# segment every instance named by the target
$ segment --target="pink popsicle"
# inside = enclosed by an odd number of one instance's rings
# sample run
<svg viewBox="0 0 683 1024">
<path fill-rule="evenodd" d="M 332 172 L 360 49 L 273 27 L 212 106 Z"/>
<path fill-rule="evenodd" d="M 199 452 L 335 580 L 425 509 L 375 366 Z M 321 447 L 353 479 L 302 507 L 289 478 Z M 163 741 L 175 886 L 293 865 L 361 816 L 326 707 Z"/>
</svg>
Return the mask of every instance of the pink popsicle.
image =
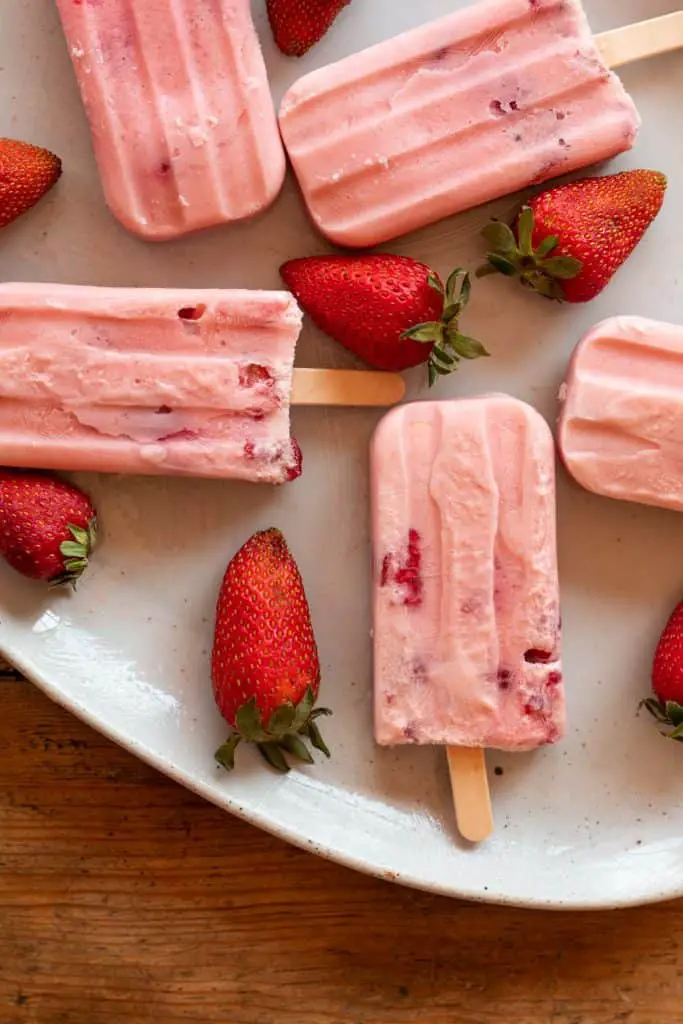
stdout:
<svg viewBox="0 0 683 1024">
<path fill-rule="evenodd" d="M 434 744 L 455 747 L 490 747 L 518 752 L 559 740 L 566 729 L 560 658 L 560 617 L 556 546 L 554 448 L 551 432 L 537 411 L 505 394 L 441 402 L 421 402 L 400 406 L 383 417 L 372 442 L 372 518 L 374 557 L 375 734 L 379 745 Z"/>
<path fill-rule="evenodd" d="M 286 292 L 117 289 L 41 284 L 0 284 L 0 460 L 7 465 L 54 469 L 239 478 L 258 482 L 281 483 L 297 475 L 297 455 L 290 437 L 290 405 L 294 356 L 302 317 L 294 298 Z"/>
<path fill-rule="evenodd" d="M 618 78 L 607 69 L 578 0 L 481 0 L 473 5 L 311 73 L 296 82 L 284 98 L 279 118 L 283 137 L 310 212 L 318 228 L 336 244 L 354 247 L 372 246 L 478 204 L 616 155 L 632 146 L 641 120 Z"/>
<path fill-rule="evenodd" d="M 588 332 L 576 348 L 560 396 L 562 403 L 558 433 L 558 443 L 563 461 L 569 473 L 585 488 L 608 497 L 683 511 L 683 327 L 633 316 L 620 316 L 603 321 Z"/>
<path fill-rule="evenodd" d="M 248 218 L 264 210 L 278 194 L 284 178 L 285 159 L 260 47 L 251 19 L 249 0 L 108 0 L 56 0 L 88 118 L 106 200 L 113 213 L 127 229 L 149 240 L 171 239 L 195 230 Z"/>
</svg>

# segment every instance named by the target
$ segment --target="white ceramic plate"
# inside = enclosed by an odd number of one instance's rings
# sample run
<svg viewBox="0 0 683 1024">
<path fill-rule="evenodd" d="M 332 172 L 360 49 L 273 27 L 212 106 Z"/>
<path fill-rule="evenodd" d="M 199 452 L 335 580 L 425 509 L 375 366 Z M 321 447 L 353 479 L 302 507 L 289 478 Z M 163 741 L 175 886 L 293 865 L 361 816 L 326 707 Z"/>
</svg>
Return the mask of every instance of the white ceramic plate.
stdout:
<svg viewBox="0 0 683 1024">
<path fill-rule="evenodd" d="M 664 617 L 683 590 L 683 516 L 594 497 L 559 479 L 559 530 L 570 731 L 563 745 L 531 755 L 489 755 L 498 831 L 479 849 L 466 848 L 455 836 L 444 753 L 433 749 L 377 750 L 371 737 L 371 691 L 367 447 L 377 416 L 369 411 L 296 411 L 295 430 L 305 453 L 305 474 L 298 483 L 280 489 L 228 483 L 84 477 L 100 508 L 107 539 L 77 595 L 49 593 L 0 569 L 0 648 L 53 698 L 161 770 L 214 802 L 285 838 L 360 869 L 427 889 L 468 897 L 548 907 L 617 906 L 683 894 L 682 747 L 665 741 L 636 705 L 647 690 L 651 653 Z M 274 208 L 256 223 L 162 246 L 143 244 L 121 230 L 103 206 L 84 117 L 52 0 L 15 0 L 4 9 L 0 39 L 0 134 L 26 138 L 58 150 L 66 162 L 63 181 L 47 201 L 0 236 L 0 278 L 117 285 L 278 287 L 278 266 L 285 258 L 327 251 L 310 226 L 292 180 Z M 230 778 L 214 766 L 212 753 L 227 732 L 210 697 L 209 662 L 214 601 L 226 562 L 254 529 L 280 525 L 301 565 L 312 607 L 324 673 L 323 699 L 337 712 L 325 729 L 335 759 L 281 778 L 263 769 L 256 753 L 240 749 L 239 770 Z M 683 52 L 624 70 L 623 78 L 642 111 L 644 126 L 637 150 L 615 162 L 613 169 L 648 165 L 666 171 L 672 180 L 665 210 L 616 281 L 592 305 L 574 308 L 554 307 L 501 280 L 483 282 L 465 326 L 487 343 L 493 355 L 438 385 L 435 398 L 500 388 L 535 404 L 552 422 L 557 389 L 574 343 L 591 323 L 620 311 L 683 322 L 680 258 L 683 215 Z M 463 0 L 355 0 L 326 39 L 301 62 L 284 59 L 273 48 L 260 1 L 256 11 L 277 99 L 298 74 L 464 4 Z M 516 202 L 508 199 L 435 226 L 388 248 L 426 260 L 441 272 L 479 262 L 479 230 L 491 215 L 508 216 Z M 677 9 L 675 0 L 585 0 L 595 30 Z M 349 355 L 308 325 L 299 348 L 298 365 L 354 365 Z M 411 376 L 411 397 L 422 394 L 422 373 Z"/>
</svg>

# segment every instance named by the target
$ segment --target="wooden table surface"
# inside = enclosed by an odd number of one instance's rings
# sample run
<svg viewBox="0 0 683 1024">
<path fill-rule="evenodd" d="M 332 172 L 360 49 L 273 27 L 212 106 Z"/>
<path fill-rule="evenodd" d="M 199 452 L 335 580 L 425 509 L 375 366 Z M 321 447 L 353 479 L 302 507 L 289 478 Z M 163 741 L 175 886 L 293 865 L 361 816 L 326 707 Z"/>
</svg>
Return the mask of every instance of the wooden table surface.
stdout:
<svg viewBox="0 0 683 1024">
<path fill-rule="evenodd" d="M 571 914 L 517 911 L 432 897 L 365 877 L 296 850 L 226 815 L 148 768 L 52 704 L 37 689 L 2 667 L 0 671 L 0 1024 L 134 1024 L 138 1022 L 248 1024 L 679 1024 L 683 1021 L 683 903 L 609 913 Z"/>
</svg>

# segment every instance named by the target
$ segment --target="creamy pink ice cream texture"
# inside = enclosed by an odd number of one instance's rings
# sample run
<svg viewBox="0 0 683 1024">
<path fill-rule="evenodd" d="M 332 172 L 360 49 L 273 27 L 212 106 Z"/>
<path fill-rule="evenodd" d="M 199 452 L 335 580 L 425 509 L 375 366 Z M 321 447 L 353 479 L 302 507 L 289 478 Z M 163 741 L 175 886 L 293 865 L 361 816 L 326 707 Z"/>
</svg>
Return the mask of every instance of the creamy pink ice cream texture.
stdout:
<svg viewBox="0 0 683 1024">
<path fill-rule="evenodd" d="M 311 216 L 321 232 L 338 245 L 369 247 L 501 196 L 616 155 L 634 144 L 640 121 L 633 102 L 602 60 L 579 0 L 481 0 L 471 6 L 304 76 L 287 92 L 280 110 L 281 131 Z"/>
<path fill-rule="evenodd" d="M 295 349 L 303 318 L 294 298 L 285 292 L 103 288 L 48 284 L 0 284 L 0 448 L 2 464 L 49 469 L 237 478 L 278 484 L 296 476 L 297 456 L 290 437 L 290 405 Z"/>
<path fill-rule="evenodd" d="M 56 0 L 86 111 L 106 200 L 113 213 L 128 230 L 151 240 L 171 239 L 195 230 L 248 218 L 264 210 L 279 193 L 285 174 L 285 159 L 260 46 L 252 21 L 248 0 Z"/>
<path fill-rule="evenodd" d="M 439 402 L 418 402 L 396 408 L 383 418 L 372 441 L 371 459 L 374 598 L 375 732 L 379 745 L 428 744 L 526 750 L 559 740 L 566 726 L 560 656 L 560 614 L 556 546 L 554 446 L 550 429 L 538 413 L 527 405 L 503 394 Z"/>
<path fill-rule="evenodd" d="M 603 321 L 591 329 L 577 346 L 560 393 L 562 405 L 558 427 L 558 445 L 566 469 L 584 488 L 604 496 L 683 511 L 683 327 L 633 316 L 620 316 Z"/>
</svg>

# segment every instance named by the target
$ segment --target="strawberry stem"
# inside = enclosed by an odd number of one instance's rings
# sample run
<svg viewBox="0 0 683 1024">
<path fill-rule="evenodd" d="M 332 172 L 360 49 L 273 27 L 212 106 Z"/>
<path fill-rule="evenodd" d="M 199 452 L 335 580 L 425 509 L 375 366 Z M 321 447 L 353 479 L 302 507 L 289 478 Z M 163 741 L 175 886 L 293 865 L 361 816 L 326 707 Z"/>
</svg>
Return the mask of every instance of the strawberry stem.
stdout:
<svg viewBox="0 0 683 1024">
<path fill-rule="evenodd" d="M 670 731 L 661 733 L 667 738 L 683 742 L 683 706 L 676 701 L 663 701 L 656 698 L 648 698 L 641 701 L 639 707 L 645 707 L 658 723 L 670 727 Z"/>
<path fill-rule="evenodd" d="M 439 376 L 447 375 L 457 369 L 461 359 L 473 359 L 488 356 L 488 352 L 478 340 L 459 333 L 459 318 L 469 302 L 472 288 L 470 274 L 462 268 L 456 268 L 448 277 L 445 289 L 432 273 L 428 278 L 428 283 L 442 294 L 444 298 L 441 319 L 417 324 L 402 333 L 401 338 L 410 339 L 433 346 L 428 363 L 429 387 L 433 386 Z"/>
<path fill-rule="evenodd" d="M 269 766 L 282 773 L 288 772 L 290 768 L 286 754 L 306 764 L 314 763 L 306 741 L 326 756 L 331 757 L 315 720 L 333 713 L 327 708 L 314 706 L 316 697 L 312 688 L 308 687 L 300 703 L 296 706 L 289 700 L 275 710 L 264 727 L 260 710 L 254 696 L 238 710 L 235 719 L 235 729 L 226 742 L 216 751 L 215 758 L 219 765 L 228 771 L 232 771 L 235 763 L 235 751 L 241 742 L 253 743 Z"/>
<path fill-rule="evenodd" d="M 60 545 L 60 554 L 64 556 L 63 571 L 49 582 L 50 587 L 69 585 L 75 590 L 79 579 L 88 567 L 89 560 L 98 542 L 98 524 L 95 516 L 85 527 L 69 523 L 67 528 L 73 540 L 63 541 Z"/>
<path fill-rule="evenodd" d="M 534 214 L 530 206 L 524 206 L 517 220 L 516 235 L 510 226 L 499 221 L 493 221 L 483 228 L 482 234 L 489 247 L 485 263 L 476 270 L 475 277 L 482 278 L 496 272 L 508 277 L 517 277 L 523 286 L 530 288 L 547 298 L 562 301 L 564 293 L 560 282 L 574 279 L 581 273 L 583 266 L 580 260 L 568 255 L 551 255 L 560 242 L 557 235 L 547 235 L 534 250 L 533 244 Z"/>
</svg>

